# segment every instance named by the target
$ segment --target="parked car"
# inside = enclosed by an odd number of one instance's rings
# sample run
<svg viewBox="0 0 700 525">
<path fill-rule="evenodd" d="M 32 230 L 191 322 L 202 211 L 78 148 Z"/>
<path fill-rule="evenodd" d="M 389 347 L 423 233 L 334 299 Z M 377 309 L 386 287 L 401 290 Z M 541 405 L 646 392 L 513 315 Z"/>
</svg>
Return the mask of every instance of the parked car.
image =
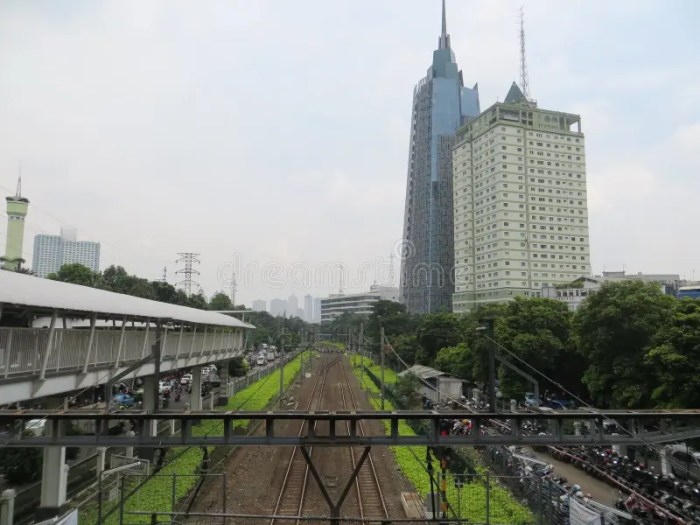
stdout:
<svg viewBox="0 0 700 525">
<path fill-rule="evenodd" d="M 258 366 L 262 366 L 266 364 L 267 362 L 266 356 L 261 354 L 261 355 L 258 356 L 256 363 Z"/>
<path fill-rule="evenodd" d="M 159 384 L 159 394 L 163 394 L 171 391 L 171 387 L 169 382 L 167 381 L 161 381 Z"/>
<path fill-rule="evenodd" d="M 526 393 L 525 394 L 525 402 L 526 406 L 531 407 L 536 407 L 539 405 L 539 401 L 533 392 L 528 392 Z"/>
<path fill-rule="evenodd" d="M 193 375 L 188 373 L 183 375 L 180 381 L 181 385 L 187 385 L 191 383 L 193 379 Z"/>
<path fill-rule="evenodd" d="M 134 397 L 128 394 L 124 393 L 119 393 L 114 395 L 112 399 L 114 404 L 121 408 L 132 408 L 135 403 Z"/>
<path fill-rule="evenodd" d="M 46 423 L 46 419 L 33 419 L 29 420 L 25 426 L 25 431 L 31 432 L 36 436 L 40 436 L 44 434 L 45 427 Z"/>
</svg>

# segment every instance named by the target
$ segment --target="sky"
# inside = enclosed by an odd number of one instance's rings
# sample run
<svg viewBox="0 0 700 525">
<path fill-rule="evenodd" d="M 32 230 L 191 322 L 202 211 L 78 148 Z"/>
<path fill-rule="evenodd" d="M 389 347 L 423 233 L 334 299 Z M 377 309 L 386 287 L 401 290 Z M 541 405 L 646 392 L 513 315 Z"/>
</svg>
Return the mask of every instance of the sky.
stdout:
<svg viewBox="0 0 700 525">
<path fill-rule="evenodd" d="M 441 29 L 439 0 L 209 0 L 201 2 L 169 0 L 62 1 L 4 0 L 0 5 L 0 198 L 13 193 L 21 165 L 23 195 L 31 200 L 25 231 L 24 257 L 31 261 L 33 236 L 39 233 L 58 233 L 61 225 L 77 228 L 79 239 L 102 242 L 102 267 L 116 263 L 145 278 L 159 279 L 167 266 L 167 281 L 177 283 L 178 252 L 200 253 L 197 281 L 207 295 L 230 287 L 233 272 L 238 276 L 237 304 L 255 299 L 366 290 L 374 282 L 390 284 L 390 254 L 399 254 L 402 231 L 412 93 L 415 83 L 426 74 Z M 448 32 L 466 85 L 479 84 L 482 110 L 504 98 L 511 83 L 519 78 L 519 6 L 524 5 L 530 91 L 540 107 L 580 114 L 586 138 L 589 218 L 593 273 L 624 269 L 633 273 L 677 273 L 686 279 L 700 278 L 700 216 L 692 204 L 700 193 L 700 37 L 700 2 L 674 0 L 571 0 L 447 0 Z M 0 210 L 0 251 L 4 250 L 6 215 Z M 399 260 L 394 259 L 396 286 Z"/>
</svg>

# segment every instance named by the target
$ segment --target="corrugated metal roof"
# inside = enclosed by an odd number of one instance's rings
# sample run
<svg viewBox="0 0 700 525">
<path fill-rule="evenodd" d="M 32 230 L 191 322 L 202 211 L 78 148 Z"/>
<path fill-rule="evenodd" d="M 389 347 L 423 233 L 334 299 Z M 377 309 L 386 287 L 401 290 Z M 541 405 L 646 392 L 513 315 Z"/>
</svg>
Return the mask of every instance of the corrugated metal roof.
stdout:
<svg viewBox="0 0 700 525">
<path fill-rule="evenodd" d="M 411 373 L 423 379 L 427 379 L 446 375 L 445 373 L 435 369 L 426 366 L 420 365 L 415 365 L 410 368 L 398 374 L 401 377 L 403 377 L 409 373 Z"/>
<path fill-rule="evenodd" d="M 0 303 L 45 309 L 58 309 L 66 313 L 95 313 L 103 315 L 156 320 L 169 320 L 195 324 L 244 328 L 255 328 L 254 326 L 227 315 L 193 308 L 165 303 L 78 285 L 70 284 L 4 270 L 0 270 Z"/>
</svg>

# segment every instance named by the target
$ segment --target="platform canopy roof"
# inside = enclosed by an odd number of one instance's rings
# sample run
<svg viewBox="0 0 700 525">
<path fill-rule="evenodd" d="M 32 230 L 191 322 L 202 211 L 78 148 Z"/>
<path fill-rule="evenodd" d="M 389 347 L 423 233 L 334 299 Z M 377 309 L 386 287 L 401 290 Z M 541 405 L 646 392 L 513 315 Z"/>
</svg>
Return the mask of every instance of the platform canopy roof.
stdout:
<svg viewBox="0 0 700 525">
<path fill-rule="evenodd" d="M 61 315 L 68 317 L 90 316 L 94 314 L 101 318 L 126 318 L 130 320 L 146 320 L 241 328 L 255 328 L 254 326 L 230 316 L 214 312 L 160 302 L 88 287 L 40 278 L 10 271 L 0 270 L 0 308 L 21 307 L 38 314 L 45 314 L 59 311 Z"/>
</svg>

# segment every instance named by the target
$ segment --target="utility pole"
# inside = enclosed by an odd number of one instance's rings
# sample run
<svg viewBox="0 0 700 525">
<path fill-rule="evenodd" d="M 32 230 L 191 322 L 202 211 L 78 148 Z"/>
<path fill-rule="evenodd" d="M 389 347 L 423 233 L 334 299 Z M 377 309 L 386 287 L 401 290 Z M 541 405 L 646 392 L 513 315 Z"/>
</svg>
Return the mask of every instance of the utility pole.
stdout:
<svg viewBox="0 0 700 525">
<path fill-rule="evenodd" d="M 384 345 L 384 328 L 380 325 L 380 337 L 381 375 L 381 411 L 385 410 L 385 374 L 384 370 L 385 368 Z"/>
<path fill-rule="evenodd" d="M 281 361 L 280 372 L 279 395 L 279 402 L 280 408 L 282 408 L 284 387 L 284 377 L 285 355 L 285 346 L 286 324 L 286 316 L 285 316 L 282 334 L 281 343 Z"/>
<path fill-rule="evenodd" d="M 363 329 L 363 323 L 360 324 L 359 341 L 360 363 L 360 368 L 361 372 L 360 377 L 360 387 L 364 389 L 364 352 Z"/>
<path fill-rule="evenodd" d="M 182 285 L 187 296 L 190 296 L 192 292 L 192 285 L 199 286 L 199 283 L 192 280 L 192 275 L 200 275 L 200 272 L 193 268 L 193 264 L 199 264 L 202 262 L 199 258 L 200 254 L 191 252 L 178 253 L 179 258 L 175 262 L 184 264 L 184 268 L 180 269 L 175 272 L 177 274 L 183 274 L 183 280 L 176 284 Z"/>
<path fill-rule="evenodd" d="M 494 319 L 485 319 L 483 322 L 485 326 L 487 339 L 488 351 L 489 375 L 489 390 L 488 394 L 489 404 L 490 411 L 496 412 L 496 395 L 495 372 L 495 358 L 494 335 Z"/>
</svg>

